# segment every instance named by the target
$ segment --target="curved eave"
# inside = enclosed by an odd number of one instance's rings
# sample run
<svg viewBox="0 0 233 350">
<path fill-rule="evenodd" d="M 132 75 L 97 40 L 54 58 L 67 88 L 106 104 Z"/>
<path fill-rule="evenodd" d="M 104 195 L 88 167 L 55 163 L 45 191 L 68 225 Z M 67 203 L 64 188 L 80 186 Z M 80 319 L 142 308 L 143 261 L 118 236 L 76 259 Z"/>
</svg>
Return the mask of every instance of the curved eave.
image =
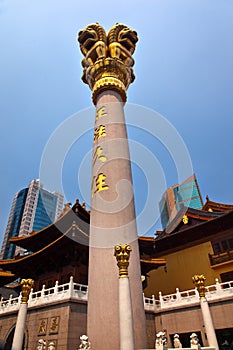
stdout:
<svg viewBox="0 0 233 350">
<path fill-rule="evenodd" d="M 82 234 L 78 230 L 71 226 L 69 232 L 65 235 L 59 237 L 48 245 L 36 252 L 16 259 L 0 260 L 0 268 L 6 271 L 13 273 L 18 277 L 27 278 L 34 278 L 36 274 L 35 267 L 39 265 L 43 267 L 44 271 L 46 271 L 46 265 L 48 260 L 54 261 L 54 266 L 58 258 L 63 259 L 63 256 L 66 251 L 66 247 L 72 247 L 75 245 L 80 246 L 80 252 L 87 248 L 88 251 L 88 237 Z"/>
<path fill-rule="evenodd" d="M 148 255 L 152 257 L 154 256 L 154 247 L 155 241 L 154 237 L 151 237 L 139 236 L 138 239 L 140 255 L 144 255 L 142 254 Z"/>
<path fill-rule="evenodd" d="M 16 279 L 15 274 L 12 273 L 7 271 L 0 271 L 0 286 L 3 286 L 10 283 Z"/>
<path fill-rule="evenodd" d="M 225 204 L 217 202 L 212 201 L 208 199 L 207 199 L 206 203 L 203 206 L 202 210 L 204 210 L 208 211 L 210 209 L 217 212 L 228 212 L 233 210 L 233 205 L 231 204 Z"/>
<path fill-rule="evenodd" d="M 10 273 L 12 272 L 4 271 L 0 271 L 0 278 L 3 277 L 14 277 L 14 274 Z"/>
<path fill-rule="evenodd" d="M 166 260 L 164 258 L 160 258 L 156 259 L 157 258 L 153 258 L 151 259 L 140 259 L 141 269 L 142 274 L 145 275 L 152 270 L 154 270 L 162 266 L 165 266 L 166 264 Z"/>
<path fill-rule="evenodd" d="M 188 226 L 185 229 L 164 237 L 156 239 L 154 242 L 154 246 L 153 250 L 155 258 L 162 255 L 188 247 L 193 246 L 194 242 L 198 244 L 209 241 L 211 238 L 224 231 L 232 229 L 233 225 L 233 211 L 222 215 L 212 220 L 206 221 L 200 224 L 193 226 Z M 150 247 L 150 251 L 152 251 L 152 247 Z"/>
<path fill-rule="evenodd" d="M 154 241 L 154 238 L 150 236 L 151 237 L 145 236 L 140 236 L 138 238 L 140 243 L 141 242 L 150 242 Z"/>
<path fill-rule="evenodd" d="M 219 212 L 212 212 L 204 211 L 200 209 L 188 208 L 185 207 L 179 211 L 175 217 L 166 227 L 159 237 L 163 237 L 177 231 L 184 225 L 183 222 L 183 216 L 186 215 L 189 219 L 193 219 L 193 221 L 192 226 L 196 226 L 202 224 L 204 222 L 212 220 L 218 217 L 223 215 L 223 213 Z"/>
<path fill-rule="evenodd" d="M 76 214 L 73 209 L 70 208 L 66 213 L 55 222 L 39 231 L 35 232 L 32 232 L 29 236 L 13 237 L 8 241 L 15 244 L 29 251 L 35 252 L 40 250 L 44 247 L 55 241 L 60 237 L 66 234 L 67 231 L 73 222 L 80 228 L 80 231 L 84 232 L 89 236 L 89 223 L 87 222 Z"/>
<path fill-rule="evenodd" d="M 224 231 L 232 229 L 233 225 L 233 211 L 232 211 L 228 213 L 222 213 L 222 215 L 215 218 L 211 220 L 205 221 L 197 225 L 191 226 L 190 227 L 188 223 L 183 230 L 175 232 L 173 234 L 161 237 L 161 235 L 156 238 L 140 236 L 139 239 L 139 245 L 140 255 L 144 254 L 148 256 L 155 257 L 163 256 L 165 254 L 172 251 L 181 249 L 209 240 L 214 236 Z"/>
</svg>

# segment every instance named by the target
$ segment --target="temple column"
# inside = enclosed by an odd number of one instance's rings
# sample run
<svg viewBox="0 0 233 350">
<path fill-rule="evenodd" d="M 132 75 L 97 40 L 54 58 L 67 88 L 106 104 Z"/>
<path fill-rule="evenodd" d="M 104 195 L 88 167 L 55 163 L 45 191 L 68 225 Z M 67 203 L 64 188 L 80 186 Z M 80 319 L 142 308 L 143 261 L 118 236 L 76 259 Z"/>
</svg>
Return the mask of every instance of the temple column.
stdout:
<svg viewBox="0 0 233 350">
<path fill-rule="evenodd" d="M 82 80 L 88 84 L 92 91 L 93 102 L 96 107 L 94 130 L 92 171 L 89 257 L 88 284 L 88 310 L 87 333 L 94 350 L 100 350 L 107 349 L 116 350 L 120 349 L 119 296 L 118 273 L 113 254 L 114 247 L 120 243 L 128 242 L 132 248 L 131 259 L 129 269 L 129 277 L 133 319 L 132 318 L 135 349 L 147 348 L 145 317 L 143 301 L 138 240 L 136 223 L 130 159 L 124 111 L 124 105 L 126 101 L 126 91 L 129 85 L 134 79 L 132 67 L 134 62 L 132 56 L 137 40 L 137 34 L 125 25 L 117 24 L 111 28 L 108 35 L 98 23 L 90 25 L 80 32 L 78 39 L 84 58 L 82 62 L 84 68 Z M 124 37 L 125 46 L 118 41 Z"/>
<path fill-rule="evenodd" d="M 12 350 L 22 350 L 24 335 L 26 322 L 27 312 L 29 294 L 30 294 L 32 286 L 33 286 L 34 282 L 32 279 L 22 279 L 21 282 L 22 289 L 21 294 L 21 300 L 20 307 L 18 313 L 17 319 L 14 336 L 12 346 Z"/>
<path fill-rule="evenodd" d="M 119 268 L 119 310 L 120 332 L 120 350 L 135 350 L 134 343 L 133 324 L 133 320 L 131 300 L 129 279 L 128 270 L 129 260 L 131 249 L 130 245 L 124 244 L 126 245 L 119 245 L 115 246 L 115 255 L 117 260 L 117 264 Z"/>
<path fill-rule="evenodd" d="M 214 348 L 217 350 L 219 350 L 218 344 L 214 327 L 209 307 L 208 302 L 205 295 L 205 279 L 204 275 L 194 275 L 192 279 L 199 293 L 200 299 L 200 303 L 205 329 L 207 337 L 208 344 L 209 346 Z"/>
</svg>

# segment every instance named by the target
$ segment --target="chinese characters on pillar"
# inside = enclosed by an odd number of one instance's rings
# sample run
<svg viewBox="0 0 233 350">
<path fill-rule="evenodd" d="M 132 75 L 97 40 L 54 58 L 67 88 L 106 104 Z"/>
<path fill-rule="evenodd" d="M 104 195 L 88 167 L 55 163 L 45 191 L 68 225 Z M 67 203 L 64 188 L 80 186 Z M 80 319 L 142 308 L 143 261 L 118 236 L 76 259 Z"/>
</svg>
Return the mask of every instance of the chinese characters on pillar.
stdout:
<svg viewBox="0 0 233 350">
<path fill-rule="evenodd" d="M 102 162 L 105 162 L 106 161 L 106 157 L 103 154 L 103 149 L 99 146 L 97 146 L 97 147 L 94 154 L 93 159 L 93 164 L 95 164 L 95 163 L 98 159 Z"/>
<path fill-rule="evenodd" d="M 107 114 L 105 111 L 105 107 L 104 106 L 100 108 L 99 108 L 96 113 L 96 116 L 95 121 L 96 121 L 100 118 L 108 115 Z"/>
<path fill-rule="evenodd" d="M 97 128 L 95 128 L 94 133 L 94 142 L 95 144 L 98 140 L 99 139 L 102 137 L 106 136 L 105 126 L 101 125 Z"/>
<path fill-rule="evenodd" d="M 100 124 L 102 125 L 100 125 L 94 129 L 94 145 L 96 144 L 97 145 L 95 149 L 94 148 L 93 163 L 93 168 L 97 161 L 103 162 L 102 163 L 106 162 L 107 158 L 104 154 L 104 152 L 103 148 L 98 145 L 98 143 L 99 139 L 103 138 L 106 136 L 106 132 L 105 125 Z M 99 192 L 108 190 L 109 188 L 108 184 L 107 183 L 106 175 L 102 173 L 98 173 L 98 174 L 93 176 L 92 180 L 91 193 L 93 198 L 94 194 Z M 101 107 L 97 110 L 96 115 L 95 121 L 99 121 L 98 120 L 103 118 L 103 122 L 105 117 L 107 117 L 107 114 L 104 106 L 102 107 Z"/>
</svg>

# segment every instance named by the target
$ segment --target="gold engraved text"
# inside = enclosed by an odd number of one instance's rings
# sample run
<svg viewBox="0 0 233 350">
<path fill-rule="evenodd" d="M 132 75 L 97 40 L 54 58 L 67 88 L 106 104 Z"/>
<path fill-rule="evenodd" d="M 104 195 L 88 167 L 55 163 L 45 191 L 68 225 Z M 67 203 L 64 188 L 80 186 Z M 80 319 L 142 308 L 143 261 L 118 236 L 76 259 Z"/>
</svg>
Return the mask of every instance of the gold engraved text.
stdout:
<svg viewBox="0 0 233 350">
<path fill-rule="evenodd" d="M 107 136 L 106 135 L 106 133 L 105 126 L 101 125 L 97 128 L 95 128 L 94 135 L 94 144 L 99 138 Z"/>
<path fill-rule="evenodd" d="M 96 179 L 96 192 L 100 192 L 106 190 L 110 189 L 109 188 L 109 186 L 105 183 L 106 175 L 105 175 L 102 173 L 98 174 L 98 175 Z"/>
<path fill-rule="evenodd" d="M 96 117 L 95 121 L 96 121 L 100 118 L 106 116 L 107 116 L 107 114 L 105 110 L 105 107 L 102 107 L 98 109 L 96 113 Z"/>
<path fill-rule="evenodd" d="M 93 163 L 94 165 L 98 158 L 101 162 L 105 162 L 107 158 L 102 154 L 103 152 L 103 150 L 99 145 L 96 149 L 95 154 L 94 152 Z"/>
</svg>

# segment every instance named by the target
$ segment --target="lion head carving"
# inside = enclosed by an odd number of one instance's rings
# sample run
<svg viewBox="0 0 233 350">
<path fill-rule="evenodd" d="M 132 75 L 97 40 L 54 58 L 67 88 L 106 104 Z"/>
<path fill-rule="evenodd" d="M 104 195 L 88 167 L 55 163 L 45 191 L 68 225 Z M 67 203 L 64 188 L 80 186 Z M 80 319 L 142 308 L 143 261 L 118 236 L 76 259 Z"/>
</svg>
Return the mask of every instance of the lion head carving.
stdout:
<svg viewBox="0 0 233 350">
<path fill-rule="evenodd" d="M 89 65 L 93 64 L 100 58 L 105 58 L 106 56 L 106 52 L 107 38 L 106 33 L 104 29 L 100 24 L 96 23 L 97 24 L 92 24 L 86 27 L 86 28 L 79 32 L 78 37 L 78 39 L 80 46 L 81 51 L 85 57 L 88 66 Z"/>
</svg>

